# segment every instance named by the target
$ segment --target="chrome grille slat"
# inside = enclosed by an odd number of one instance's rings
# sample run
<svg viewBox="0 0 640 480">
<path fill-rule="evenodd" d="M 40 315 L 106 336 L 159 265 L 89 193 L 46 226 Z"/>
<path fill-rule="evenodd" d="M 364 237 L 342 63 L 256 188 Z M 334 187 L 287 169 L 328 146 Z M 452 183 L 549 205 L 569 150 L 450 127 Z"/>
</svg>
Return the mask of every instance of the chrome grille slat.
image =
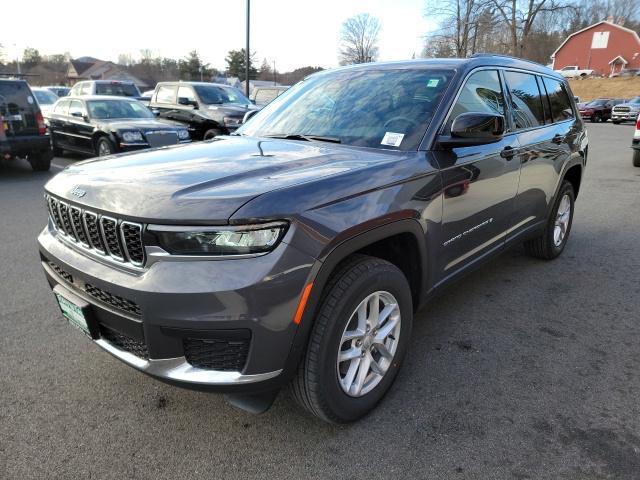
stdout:
<svg viewBox="0 0 640 480">
<path fill-rule="evenodd" d="M 91 252 L 106 256 L 120 263 L 128 263 L 136 267 L 142 267 L 145 262 L 145 252 L 142 237 L 144 225 L 123 220 L 105 215 L 101 215 L 65 202 L 46 194 L 45 199 L 53 228 L 65 239 Z"/>
</svg>

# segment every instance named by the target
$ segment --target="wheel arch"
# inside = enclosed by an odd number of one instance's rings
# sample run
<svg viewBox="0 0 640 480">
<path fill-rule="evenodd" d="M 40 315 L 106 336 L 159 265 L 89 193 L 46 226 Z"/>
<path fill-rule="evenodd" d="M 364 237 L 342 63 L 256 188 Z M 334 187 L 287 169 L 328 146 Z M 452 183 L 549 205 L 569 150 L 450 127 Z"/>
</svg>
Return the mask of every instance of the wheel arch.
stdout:
<svg viewBox="0 0 640 480">
<path fill-rule="evenodd" d="M 378 226 L 342 241 L 313 265 L 307 284 L 314 283 L 312 287 L 301 318 L 283 374 L 284 378 L 291 378 L 295 372 L 305 350 L 314 322 L 315 315 L 322 301 L 325 287 L 332 275 L 340 265 L 344 261 L 353 254 L 362 253 L 385 259 L 397 266 L 406 276 L 411 288 L 414 309 L 421 305 L 425 298 L 426 286 L 429 280 L 427 250 L 425 232 L 419 222 L 412 218 L 408 218 L 395 221 Z M 389 246 L 393 241 L 398 241 L 400 246 L 405 247 L 411 244 L 411 255 L 419 255 L 418 260 L 408 257 L 413 261 L 398 265 L 398 256 L 394 260 L 393 251 L 381 256 L 384 246 Z M 406 269 L 412 266 L 418 267 L 407 276 Z"/>
</svg>

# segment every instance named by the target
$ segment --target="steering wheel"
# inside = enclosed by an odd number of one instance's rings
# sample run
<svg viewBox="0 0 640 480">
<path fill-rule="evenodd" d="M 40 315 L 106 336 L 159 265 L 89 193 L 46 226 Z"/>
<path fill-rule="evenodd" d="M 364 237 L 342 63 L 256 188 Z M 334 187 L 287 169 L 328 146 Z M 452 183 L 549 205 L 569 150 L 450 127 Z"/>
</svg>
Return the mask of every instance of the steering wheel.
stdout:
<svg viewBox="0 0 640 480">
<path fill-rule="evenodd" d="M 397 117 L 392 117 L 392 118 L 385 122 L 383 127 L 386 128 L 391 124 L 394 122 L 399 121 L 403 121 L 409 124 L 414 127 L 418 126 L 418 122 L 416 120 L 403 116 L 395 116 Z"/>
</svg>

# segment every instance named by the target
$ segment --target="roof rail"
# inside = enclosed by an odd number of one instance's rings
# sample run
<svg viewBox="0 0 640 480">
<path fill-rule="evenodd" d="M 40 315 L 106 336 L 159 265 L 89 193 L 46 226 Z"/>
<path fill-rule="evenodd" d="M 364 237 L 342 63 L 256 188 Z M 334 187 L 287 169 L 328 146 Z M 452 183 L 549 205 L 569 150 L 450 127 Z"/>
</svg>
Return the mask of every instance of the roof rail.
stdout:
<svg viewBox="0 0 640 480">
<path fill-rule="evenodd" d="M 541 66 L 546 67 L 546 66 L 540 63 L 531 60 L 513 56 L 504 54 L 492 53 L 475 53 L 471 55 L 470 54 L 469 58 L 488 57 L 497 57 L 504 58 L 521 61 L 530 63 Z"/>
</svg>

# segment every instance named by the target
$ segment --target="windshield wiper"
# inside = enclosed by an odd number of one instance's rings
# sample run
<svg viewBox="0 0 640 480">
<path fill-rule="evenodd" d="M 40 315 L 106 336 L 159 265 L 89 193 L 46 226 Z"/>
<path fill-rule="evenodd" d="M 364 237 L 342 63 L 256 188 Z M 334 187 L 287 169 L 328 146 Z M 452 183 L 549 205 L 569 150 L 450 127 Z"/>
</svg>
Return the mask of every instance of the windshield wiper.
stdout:
<svg viewBox="0 0 640 480">
<path fill-rule="evenodd" d="M 340 139 L 336 137 L 323 136 L 319 135 L 297 134 L 275 134 L 271 135 L 262 135 L 266 138 L 288 139 L 291 140 L 317 141 L 321 141 L 333 143 L 341 143 Z"/>
</svg>

